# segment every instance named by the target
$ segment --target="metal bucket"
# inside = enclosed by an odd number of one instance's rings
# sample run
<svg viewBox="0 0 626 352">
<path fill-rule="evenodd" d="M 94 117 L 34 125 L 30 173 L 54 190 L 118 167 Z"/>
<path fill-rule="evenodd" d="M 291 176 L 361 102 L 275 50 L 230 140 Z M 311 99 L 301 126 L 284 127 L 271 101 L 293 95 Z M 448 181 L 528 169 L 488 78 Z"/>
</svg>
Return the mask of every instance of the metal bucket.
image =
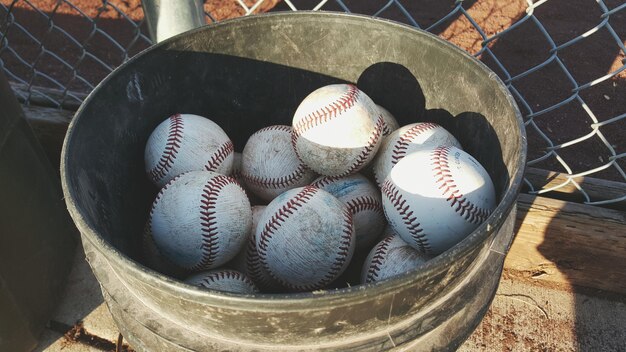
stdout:
<svg viewBox="0 0 626 352">
<path fill-rule="evenodd" d="M 87 98 L 73 120 L 63 147 L 62 174 L 66 203 L 81 233 L 84 249 L 118 327 L 134 348 L 140 351 L 287 350 L 380 350 L 396 348 L 416 350 L 454 350 L 471 334 L 487 310 L 496 291 L 505 256 L 512 240 L 516 200 L 521 184 L 526 154 L 526 141 L 521 116 L 511 95 L 494 73 L 460 49 L 428 33 L 401 24 L 348 14 L 298 12 L 255 16 L 219 23 L 188 32 L 149 48 L 114 71 Z M 152 129 L 170 114 L 181 112 L 206 116 L 222 126 L 240 152 L 251 133 L 270 124 L 289 124 L 296 107 L 307 94 L 322 85 L 352 81 L 399 119 L 401 125 L 420 120 L 436 121 L 454 133 L 465 148 L 488 169 L 496 187 L 499 203 L 492 215 L 465 240 L 416 271 L 383 282 L 312 293 L 240 295 L 205 291 L 186 285 L 173 278 L 148 269 L 137 260 L 140 238 L 156 189 L 147 181 L 143 166 L 143 148 Z"/>
</svg>

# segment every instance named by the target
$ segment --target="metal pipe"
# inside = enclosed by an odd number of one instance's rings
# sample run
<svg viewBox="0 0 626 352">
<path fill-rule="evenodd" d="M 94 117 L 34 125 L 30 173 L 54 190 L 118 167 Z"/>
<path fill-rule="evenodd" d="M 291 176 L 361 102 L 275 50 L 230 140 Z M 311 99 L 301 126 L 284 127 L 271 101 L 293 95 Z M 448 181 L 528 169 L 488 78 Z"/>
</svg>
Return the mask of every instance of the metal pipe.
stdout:
<svg viewBox="0 0 626 352">
<path fill-rule="evenodd" d="M 176 35 L 201 26 L 205 25 L 206 23 L 202 0 L 143 0 L 142 5 L 150 36 L 154 43 L 157 43 Z"/>
</svg>

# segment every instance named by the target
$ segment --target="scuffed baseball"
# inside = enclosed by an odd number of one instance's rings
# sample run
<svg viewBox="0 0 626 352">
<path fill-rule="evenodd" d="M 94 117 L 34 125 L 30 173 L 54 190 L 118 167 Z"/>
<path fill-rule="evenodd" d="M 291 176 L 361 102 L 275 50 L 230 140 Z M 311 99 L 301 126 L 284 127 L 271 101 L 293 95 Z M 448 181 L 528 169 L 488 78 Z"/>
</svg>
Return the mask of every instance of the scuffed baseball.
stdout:
<svg viewBox="0 0 626 352">
<path fill-rule="evenodd" d="M 314 172 L 302 163 L 298 158 L 291 145 L 291 127 L 283 125 L 272 125 L 264 128 L 254 133 L 248 140 L 242 152 L 242 165 L 241 174 L 247 188 L 262 199 L 269 202 L 278 195 L 288 190 L 309 184 L 316 176 Z"/>
<path fill-rule="evenodd" d="M 361 283 L 365 284 L 379 281 L 408 272 L 417 268 L 424 263 L 431 259 L 431 257 L 414 249 L 410 246 L 398 235 L 393 235 L 387 237 L 378 243 L 370 252 L 364 263 L 361 275 Z"/>
<path fill-rule="evenodd" d="M 363 92 L 353 85 L 347 84 L 335 84 L 322 87 L 309 94 L 297 108 L 292 121 L 292 143 L 297 155 L 304 164 L 317 173 L 328 176 L 344 176 L 358 172 L 372 160 L 378 150 L 382 136 L 383 118 L 372 100 Z"/>
<path fill-rule="evenodd" d="M 250 294 L 258 292 L 258 288 L 254 284 L 249 277 L 242 273 L 235 270 L 221 269 L 197 273 L 184 280 L 185 283 L 207 289 L 233 293 Z"/>
<path fill-rule="evenodd" d="M 165 186 L 159 193 L 153 203 L 150 216 L 153 238 L 160 252 L 177 265 L 188 270 L 198 271 L 216 268 L 233 258 L 243 246 L 251 229 L 252 216 L 250 204 L 243 189 L 233 178 L 210 171 L 192 171 L 178 176 Z"/>
<path fill-rule="evenodd" d="M 429 122 L 417 122 L 401 127 L 383 139 L 381 146 L 375 158 L 372 163 L 374 174 L 376 181 L 380 187 L 394 165 L 398 163 L 405 156 L 413 152 L 424 149 L 432 149 L 439 146 L 453 146 L 462 149 L 460 144 L 453 135 L 441 126 L 437 124 Z"/>
<path fill-rule="evenodd" d="M 259 220 L 256 230 L 256 246 L 262 264 L 266 269 L 282 286 L 291 291 L 308 291 L 323 288 L 337 278 L 345 270 L 354 252 L 355 239 L 351 213 L 340 201 L 329 193 L 313 186 L 308 186 L 288 191 L 280 195 L 269 204 Z"/>
<path fill-rule="evenodd" d="M 383 118 L 384 125 L 383 126 L 383 136 L 387 136 L 389 135 L 400 127 L 399 124 L 396 119 L 388 110 L 383 107 L 379 105 L 376 105 L 381 114 Z"/>
<path fill-rule="evenodd" d="M 386 179 L 381 190 L 385 214 L 390 225 L 412 247 L 425 253 L 435 255 L 443 252 L 462 240 L 481 224 L 491 213 L 496 205 L 495 190 L 491 179 L 486 171 L 472 156 L 460 149 L 452 146 L 448 146 L 414 152 L 406 156 L 395 165 Z"/>
<path fill-rule="evenodd" d="M 144 153 L 145 167 L 148 176 L 155 185 L 162 187 L 173 178 L 185 172 L 200 170 L 212 171 L 223 174 L 229 175 L 232 168 L 234 147 L 232 142 L 220 126 L 208 119 L 201 116 L 189 114 L 176 114 L 159 124 L 151 134 L 147 142 Z"/>
<path fill-rule="evenodd" d="M 340 177 L 323 176 L 316 179 L 311 185 L 327 191 L 344 203 L 352 215 L 355 229 L 356 243 L 356 250 L 368 250 L 381 233 L 386 223 L 382 205 L 381 194 L 377 187 L 366 178 L 360 174 L 348 175 L 350 176 Z"/>
</svg>

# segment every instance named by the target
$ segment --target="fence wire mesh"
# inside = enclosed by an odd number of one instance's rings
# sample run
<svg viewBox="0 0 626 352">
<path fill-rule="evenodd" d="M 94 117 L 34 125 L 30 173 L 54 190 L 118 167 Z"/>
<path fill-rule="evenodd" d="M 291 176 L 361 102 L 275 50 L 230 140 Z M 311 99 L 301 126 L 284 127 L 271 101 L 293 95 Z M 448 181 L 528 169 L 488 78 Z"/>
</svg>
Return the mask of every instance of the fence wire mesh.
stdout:
<svg viewBox="0 0 626 352">
<path fill-rule="evenodd" d="M 369 0 L 206 0 L 204 6 L 207 22 L 271 11 L 325 10 L 357 13 L 394 20 L 429 31 L 467 50 L 499 75 L 517 101 L 523 114 L 529 142 L 529 166 L 561 172 L 566 176 L 557 182 L 538 182 L 529 178 L 525 180 L 530 193 L 544 193 L 574 186 L 588 204 L 607 204 L 626 201 L 626 137 L 626 46 L 626 3 L 622 0 L 514 0 L 510 1 L 486 0 Z M 76 106 L 95 85 L 117 66 L 151 44 L 144 24 L 140 0 L 0 0 L 0 63 L 22 101 L 61 107 Z M 599 198 L 580 181 L 584 175 L 617 182 L 617 193 Z"/>
</svg>

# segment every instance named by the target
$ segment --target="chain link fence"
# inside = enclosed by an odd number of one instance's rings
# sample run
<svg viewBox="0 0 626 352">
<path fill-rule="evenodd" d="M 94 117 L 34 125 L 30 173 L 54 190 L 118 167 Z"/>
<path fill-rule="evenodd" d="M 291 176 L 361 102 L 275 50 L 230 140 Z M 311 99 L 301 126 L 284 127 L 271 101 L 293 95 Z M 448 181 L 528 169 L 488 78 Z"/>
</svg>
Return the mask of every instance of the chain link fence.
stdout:
<svg viewBox="0 0 626 352">
<path fill-rule="evenodd" d="M 467 50 L 497 73 L 505 83 L 522 110 L 529 139 L 529 166 L 561 172 L 556 181 L 548 182 L 527 177 L 526 182 L 530 193 L 543 193 L 573 187 L 587 204 L 608 204 L 626 201 L 626 46 L 626 3 L 622 0 L 514 0 L 510 1 L 486 0 L 368 0 L 207 0 L 204 5 L 207 22 L 271 11 L 325 10 L 357 13 L 394 20 L 429 31 Z M 123 62 L 151 44 L 144 25 L 140 0 L 0 0 L 0 63 L 22 101 L 62 108 L 75 108 L 102 78 Z M 583 181 L 585 176 L 609 180 L 617 192 L 600 196 Z"/>
</svg>

